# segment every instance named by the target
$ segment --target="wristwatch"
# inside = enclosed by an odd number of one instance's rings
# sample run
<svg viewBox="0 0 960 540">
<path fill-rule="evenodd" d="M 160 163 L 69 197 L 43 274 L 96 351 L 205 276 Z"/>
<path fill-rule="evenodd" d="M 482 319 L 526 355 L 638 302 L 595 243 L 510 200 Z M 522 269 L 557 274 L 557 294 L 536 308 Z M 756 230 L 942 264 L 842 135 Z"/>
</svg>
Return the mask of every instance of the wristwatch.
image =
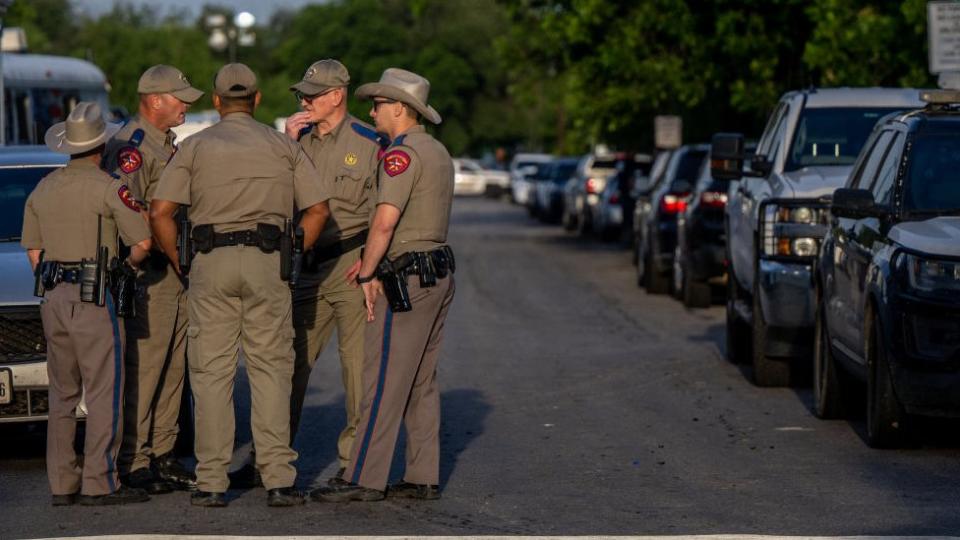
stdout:
<svg viewBox="0 0 960 540">
<path fill-rule="evenodd" d="M 358 274 L 356 278 L 356 282 L 359 284 L 362 284 L 371 282 L 375 279 L 375 275 L 371 275 L 367 277 L 362 277 Z"/>
</svg>

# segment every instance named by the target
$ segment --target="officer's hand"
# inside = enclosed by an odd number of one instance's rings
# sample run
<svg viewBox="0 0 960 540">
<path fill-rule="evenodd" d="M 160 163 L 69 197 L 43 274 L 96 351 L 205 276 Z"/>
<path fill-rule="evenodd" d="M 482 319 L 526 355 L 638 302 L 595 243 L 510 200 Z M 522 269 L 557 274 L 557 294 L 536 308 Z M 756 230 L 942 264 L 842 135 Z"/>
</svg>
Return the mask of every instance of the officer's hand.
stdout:
<svg viewBox="0 0 960 540">
<path fill-rule="evenodd" d="M 359 285 L 356 281 L 360 271 L 362 261 L 358 260 L 349 268 L 345 275 L 347 283 L 355 288 Z"/>
<path fill-rule="evenodd" d="M 303 111 L 292 114 L 292 115 L 287 118 L 285 126 L 285 133 L 294 140 L 297 140 L 300 131 L 310 123 L 310 113 Z"/>
<path fill-rule="evenodd" d="M 382 285 L 379 279 L 374 278 L 372 281 L 361 284 L 365 298 L 365 303 L 367 310 L 367 322 L 373 322 L 375 318 L 374 315 L 374 308 L 377 297 L 382 291 Z"/>
</svg>

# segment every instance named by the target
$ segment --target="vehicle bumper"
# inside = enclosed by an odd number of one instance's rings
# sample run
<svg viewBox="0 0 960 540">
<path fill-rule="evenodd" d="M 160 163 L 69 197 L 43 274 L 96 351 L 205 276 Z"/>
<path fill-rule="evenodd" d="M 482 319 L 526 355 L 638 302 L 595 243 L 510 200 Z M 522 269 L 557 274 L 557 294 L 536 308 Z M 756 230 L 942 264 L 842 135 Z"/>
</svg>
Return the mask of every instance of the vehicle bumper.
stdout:
<svg viewBox="0 0 960 540">
<path fill-rule="evenodd" d="M 909 413 L 933 416 L 960 417 L 960 308 L 935 301 L 927 301 L 914 297 L 901 297 L 892 302 L 886 311 L 893 324 L 885 323 L 883 328 L 893 330 L 887 333 L 886 348 L 893 353 L 889 356 L 894 385 L 899 399 Z"/>
<path fill-rule="evenodd" d="M 46 361 L 43 356 L 35 360 L 11 363 L 0 363 L 0 370 L 9 370 L 12 375 L 12 394 L 10 403 L 0 405 L 0 423 L 37 421 L 46 419 L 49 411 L 48 394 L 48 379 Z"/>
<path fill-rule="evenodd" d="M 712 244 L 702 245 L 692 248 L 689 253 L 691 264 L 691 272 L 694 279 L 698 281 L 706 281 L 710 279 L 720 277 L 724 275 L 726 271 L 725 256 L 725 246 Z"/>
<path fill-rule="evenodd" d="M 757 292 L 764 322 L 767 327 L 765 355 L 772 357 L 790 358 L 809 356 L 812 352 L 812 331 L 816 306 L 811 263 L 801 263 L 761 260 L 757 277 Z"/>
</svg>

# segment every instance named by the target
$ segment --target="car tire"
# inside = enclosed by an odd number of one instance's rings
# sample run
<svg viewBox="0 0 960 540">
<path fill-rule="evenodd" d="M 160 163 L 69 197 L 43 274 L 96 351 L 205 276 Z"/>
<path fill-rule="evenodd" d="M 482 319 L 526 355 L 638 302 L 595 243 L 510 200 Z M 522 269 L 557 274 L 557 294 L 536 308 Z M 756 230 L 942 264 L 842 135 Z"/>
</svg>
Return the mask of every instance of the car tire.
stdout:
<svg viewBox="0 0 960 540">
<path fill-rule="evenodd" d="M 754 382 L 758 387 L 780 387 L 791 386 L 791 362 L 787 359 L 777 359 L 769 357 L 765 353 L 766 348 L 767 326 L 764 320 L 760 300 L 759 292 L 755 287 L 753 296 L 752 311 L 753 324 L 751 329 L 752 337 L 752 359 Z"/>
<path fill-rule="evenodd" d="M 645 279 L 645 287 L 648 294 L 666 294 L 669 292 L 670 284 L 669 278 L 657 269 L 653 260 L 653 254 L 655 250 L 655 246 L 649 246 L 646 251 L 644 275 Z"/>
<path fill-rule="evenodd" d="M 592 232 L 592 221 L 588 210 L 584 209 L 583 213 L 577 216 L 576 225 L 577 233 L 582 237 L 588 237 Z"/>
<path fill-rule="evenodd" d="M 736 301 L 742 299 L 743 295 L 735 277 L 731 273 L 728 277 L 726 303 L 726 321 L 725 328 L 726 332 L 725 353 L 727 360 L 734 364 L 742 364 L 746 362 L 750 352 L 750 345 L 751 341 L 750 330 L 746 323 L 739 317 L 734 307 Z"/>
<path fill-rule="evenodd" d="M 830 343 L 828 326 L 826 322 L 825 309 L 820 298 L 818 303 L 819 307 L 815 318 L 814 337 L 813 370 L 813 413 L 820 419 L 838 419 L 846 417 L 845 395 L 844 390 L 849 391 L 849 385 L 845 383 L 845 374 L 841 373 L 834 357 Z"/>
<path fill-rule="evenodd" d="M 561 220 L 562 226 L 564 230 L 569 231 L 574 231 L 577 227 L 576 221 L 574 216 L 572 212 L 567 211 L 567 209 L 564 209 Z"/>
<path fill-rule="evenodd" d="M 645 242 L 642 242 L 639 238 L 636 242 L 635 255 L 635 260 L 637 283 L 638 288 L 644 288 L 646 284 L 646 263 L 647 259 Z"/>
<path fill-rule="evenodd" d="M 685 307 L 690 308 L 705 308 L 710 307 L 712 300 L 712 290 L 709 283 L 699 281 L 694 279 L 689 257 L 684 257 L 681 264 L 683 280 L 682 285 L 682 300 Z"/>
<path fill-rule="evenodd" d="M 892 380 L 887 352 L 883 345 L 881 324 L 877 315 L 867 318 L 870 323 L 866 330 L 867 382 L 867 443 L 874 448 L 896 448 L 902 446 L 906 438 L 908 418 L 896 395 Z"/>
</svg>

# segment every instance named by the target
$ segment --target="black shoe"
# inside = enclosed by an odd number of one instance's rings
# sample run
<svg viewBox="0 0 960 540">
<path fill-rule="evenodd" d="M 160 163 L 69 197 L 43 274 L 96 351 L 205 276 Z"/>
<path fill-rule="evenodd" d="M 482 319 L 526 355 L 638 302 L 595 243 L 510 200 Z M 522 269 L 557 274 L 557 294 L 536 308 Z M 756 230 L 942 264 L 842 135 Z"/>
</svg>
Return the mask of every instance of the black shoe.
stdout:
<svg viewBox="0 0 960 540">
<path fill-rule="evenodd" d="M 376 501 L 384 499 L 385 493 L 381 491 L 370 488 L 366 488 L 352 483 L 348 483 L 338 486 L 326 486 L 315 489 L 309 494 L 312 500 L 320 502 Z"/>
<path fill-rule="evenodd" d="M 52 495 L 51 502 L 53 506 L 69 506 L 73 505 L 77 502 L 78 494 L 74 493 L 75 494 L 56 495 Z"/>
<path fill-rule="evenodd" d="M 195 474 L 186 469 L 176 458 L 172 452 L 154 458 L 151 463 L 151 467 L 154 472 L 155 476 L 171 484 L 173 488 L 183 491 L 197 491 L 197 484 Z"/>
<path fill-rule="evenodd" d="M 121 487 L 112 493 L 104 495 L 80 495 L 78 501 L 81 505 L 90 506 L 117 505 L 146 502 L 150 500 L 150 497 L 145 490 L 131 487 L 122 484 Z"/>
<path fill-rule="evenodd" d="M 396 498 L 409 498 L 427 500 L 435 500 L 440 498 L 439 485 L 419 484 L 405 482 L 401 482 L 389 486 L 387 492 L 389 497 Z"/>
<path fill-rule="evenodd" d="M 305 504 L 305 499 L 303 493 L 291 486 L 286 488 L 276 488 L 268 490 L 267 495 L 267 505 L 271 507 L 287 507 Z"/>
<path fill-rule="evenodd" d="M 327 484 L 330 486 L 342 486 L 350 484 L 346 479 L 343 478 L 346 469 L 341 467 L 335 476 L 328 479 Z"/>
<path fill-rule="evenodd" d="M 247 463 L 237 470 L 228 474 L 230 485 L 230 489 L 250 489 L 258 487 L 263 487 L 262 479 L 259 471 L 253 463 Z"/>
<path fill-rule="evenodd" d="M 121 479 L 121 483 L 133 488 L 140 489 L 151 495 L 171 493 L 174 489 L 173 485 L 156 476 L 149 468 L 139 468 Z"/>
<path fill-rule="evenodd" d="M 191 505 L 205 507 L 225 507 L 228 505 L 224 493 L 216 492 L 207 492 L 198 490 L 192 493 L 190 499 Z"/>
</svg>

